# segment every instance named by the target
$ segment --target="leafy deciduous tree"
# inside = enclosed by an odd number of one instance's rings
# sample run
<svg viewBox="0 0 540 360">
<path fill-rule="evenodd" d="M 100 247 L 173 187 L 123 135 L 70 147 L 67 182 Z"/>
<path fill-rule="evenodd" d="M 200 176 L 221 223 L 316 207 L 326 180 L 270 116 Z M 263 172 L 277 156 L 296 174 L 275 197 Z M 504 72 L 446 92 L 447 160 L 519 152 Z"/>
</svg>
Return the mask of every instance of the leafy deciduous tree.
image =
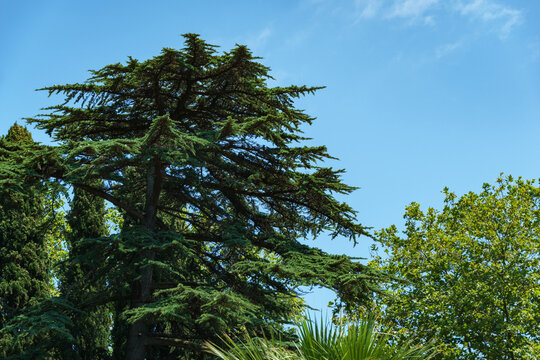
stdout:
<svg viewBox="0 0 540 360">
<path fill-rule="evenodd" d="M 405 214 L 406 224 L 403 236 L 399 236 L 395 225 L 376 234 L 389 257 L 381 256 L 371 263 L 381 269 L 406 280 L 391 289 L 395 297 L 381 298 L 384 312 L 404 333 L 423 338 L 437 337 L 445 344 L 444 359 L 536 359 L 540 357 L 540 259 L 540 192 L 535 182 L 508 177 L 498 179 L 496 185 L 485 184 L 481 193 L 467 193 L 459 199 L 445 188 L 445 205 L 441 212 L 430 208 L 424 213 L 416 202 L 407 207 Z"/>
</svg>

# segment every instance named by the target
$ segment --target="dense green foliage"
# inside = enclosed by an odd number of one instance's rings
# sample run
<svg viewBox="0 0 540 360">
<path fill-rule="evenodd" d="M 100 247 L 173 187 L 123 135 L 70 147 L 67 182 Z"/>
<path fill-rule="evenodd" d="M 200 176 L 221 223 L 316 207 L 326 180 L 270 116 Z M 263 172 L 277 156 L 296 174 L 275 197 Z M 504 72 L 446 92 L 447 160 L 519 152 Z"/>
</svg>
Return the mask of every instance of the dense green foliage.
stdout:
<svg viewBox="0 0 540 360">
<path fill-rule="evenodd" d="M 430 344 L 424 346 L 414 345 L 409 341 L 400 344 L 387 332 L 381 332 L 376 323 L 372 317 L 364 317 L 354 323 L 336 326 L 328 323 L 313 321 L 305 318 L 297 324 L 299 332 L 299 343 L 284 343 L 280 338 L 255 338 L 247 335 L 242 339 L 236 341 L 226 336 L 224 347 L 209 343 L 205 346 L 208 351 L 224 360 L 280 360 L 284 359 L 299 360 L 369 360 L 373 359 L 388 360 L 401 360 L 410 359 L 425 360 L 430 359 L 437 355 L 437 349 Z"/>
<path fill-rule="evenodd" d="M 343 184 L 340 179 L 341 171 L 319 166 L 320 162 L 330 157 L 324 147 L 303 147 L 300 127 L 314 120 L 293 106 L 293 99 L 318 90 L 304 86 L 268 87 L 269 69 L 259 63 L 243 45 L 221 55 L 195 35 L 186 35 L 185 49 L 165 49 L 155 58 L 142 62 L 130 58 L 126 64 L 114 64 L 92 72 L 92 76 L 86 83 L 53 86 L 45 89 L 51 94 L 64 95 L 64 103 L 47 109 L 47 113 L 31 121 L 54 138 L 56 146 L 35 146 L 8 153 L 0 166 L 1 185 L 8 189 L 17 183 L 4 178 L 8 172 L 11 178 L 31 177 L 40 181 L 55 181 L 108 201 L 123 213 L 125 221 L 120 233 L 105 237 L 86 238 L 87 234 L 74 235 L 66 267 L 74 273 L 66 277 L 66 284 L 76 283 L 77 271 L 84 273 L 84 284 L 72 295 L 76 287 L 62 286 L 61 303 L 76 310 L 59 310 L 66 327 L 70 327 L 68 319 L 79 322 L 73 312 L 106 306 L 114 306 L 113 357 L 118 359 L 169 358 L 201 359 L 201 344 L 223 332 L 233 335 L 248 331 L 261 333 L 262 329 L 284 331 L 284 326 L 298 313 L 297 288 L 302 285 L 321 285 L 335 290 L 345 303 L 363 303 L 369 298 L 382 275 L 348 257 L 332 255 L 302 244 L 300 240 L 325 232 L 355 240 L 366 231 L 355 219 L 355 213 L 347 204 L 338 202 L 332 194 L 349 194 L 354 188 Z M 81 344 L 80 335 L 68 331 L 63 342 Z"/>
<path fill-rule="evenodd" d="M 323 233 L 355 241 L 367 233 L 348 204 L 337 201 L 334 194 L 347 195 L 355 189 L 341 182 L 342 171 L 323 166 L 330 157 L 324 146 L 305 146 L 301 129 L 314 119 L 294 107 L 294 99 L 315 92 L 318 88 L 302 86 L 269 87 L 270 72 L 242 45 L 221 54 L 194 34 L 186 34 L 184 49 L 163 49 L 160 55 L 142 62 L 132 59 L 91 72 L 92 76 L 82 84 L 55 85 L 44 89 L 62 101 L 29 121 L 52 136 L 55 145 L 38 145 L 26 129 L 16 124 L 0 140 L 0 359 L 21 359 L 134 359 L 297 359 L 487 359 L 540 359 L 540 191 L 535 182 L 501 177 L 493 187 L 485 183 L 482 193 L 467 193 L 459 199 L 445 188 L 445 208 L 423 212 L 415 202 L 405 210 L 406 226 L 402 237 L 394 225 L 375 234 L 387 255 L 377 256 L 367 267 L 351 257 L 328 254 L 304 242 Z M 348 318 L 361 320 L 343 328 L 306 321 L 298 325 L 299 340 L 290 325 L 297 323 L 304 309 L 298 288 L 313 285 L 334 289 Z M 436 355 L 431 346 L 413 346 L 410 338 L 429 344 L 435 339 L 443 344 Z M 385 319 L 379 326 L 361 315 L 375 310 Z M 264 334 L 275 334 L 281 341 L 264 340 Z"/>
<path fill-rule="evenodd" d="M 45 229 L 44 202 L 45 193 L 39 182 L 32 180 L 29 176 L 18 179 L 18 191 L 0 187 L 0 329 L 24 308 L 30 304 L 33 297 L 47 296 L 49 291 L 48 282 L 49 272 L 44 233 Z M 23 127 L 16 124 L 9 129 L 8 135 L 0 139 L 0 160 L 4 160 L 6 152 L 19 151 L 25 145 L 34 146 L 31 134 Z M 8 172 L 2 177 L 11 179 Z"/>
<path fill-rule="evenodd" d="M 381 298 L 384 313 L 405 335 L 423 339 L 437 337 L 445 344 L 443 359 L 538 359 L 540 355 L 540 233 L 540 193 L 534 181 L 514 180 L 510 177 L 499 179 L 494 186 L 485 184 L 481 193 L 467 193 L 460 198 L 445 189 L 445 206 L 441 212 L 430 208 L 424 213 L 415 202 L 408 207 L 405 214 L 406 226 L 403 237 L 398 235 L 394 226 L 377 233 L 381 242 L 390 257 L 380 257 L 372 262 L 383 270 L 408 280 L 391 288 L 395 296 L 391 298 Z"/>
<path fill-rule="evenodd" d="M 50 291 L 49 282 L 49 264 L 46 246 L 45 234 L 46 230 L 44 201 L 46 192 L 39 182 L 27 176 L 16 180 L 17 191 L 8 188 L 0 187 L 0 330 L 5 330 L 14 319 L 26 309 L 34 305 L 37 298 L 48 296 Z M 7 153 L 20 151 L 26 146 L 35 147 L 31 134 L 23 127 L 16 124 L 9 129 L 8 134 L 0 139 L 0 160 L 4 161 Z M 0 333 L 0 357 L 6 356 L 6 345 L 11 343 L 11 337 L 4 333 Z M 13 181 L 14 177 L 8 171 L 2 174 L 2 180 Z"/>
<path fill-rule="evenodd" d="M 96 266 L 88 262 L 76 261 L 87 252 L 85 239 L 101 238 L 109 233 L 106 224 L 106 213 L 104 199 L 93 196 L 79 189 L 75 189 L 71 206 L 68 216 L 68 222 L 70 230 L 68 237 L 69 257 L 61 277 L 61 293 L 63 297 L 72 303 L 77 305 L 81 312 L 75 312 L 72 316 L 73 325 L 71 329 L 71 333 L 75 341 L 69 347 L 74 352 L 68 352 L 69 359 L 103 359 L 108 357 L 111 320 L 110 316 L 111 310 L 109 306 L 97 306 L 92 304 L 93 297 L 98 296 L 101 292 L 106 290 L 106 284 L 89 284 L 85 281 L 96 270 Z"/>
</svg>

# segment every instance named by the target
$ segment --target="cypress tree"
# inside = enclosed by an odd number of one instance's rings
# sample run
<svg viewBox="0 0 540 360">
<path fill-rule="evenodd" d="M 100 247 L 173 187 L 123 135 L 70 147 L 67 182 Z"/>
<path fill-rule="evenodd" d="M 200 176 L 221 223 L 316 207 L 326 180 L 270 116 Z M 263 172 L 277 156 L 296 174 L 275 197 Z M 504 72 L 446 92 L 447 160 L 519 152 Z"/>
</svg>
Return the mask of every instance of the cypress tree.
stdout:
<svg viewBox="0 0 540 360">
<path fill-rule="evenodd" d="M 0 330 L 5 329 L 10 322 L 26 308 L 36 303 L 38 298 L 49 296 L 49 264 L 46 251 L 44 222 L 45 216 L 43 204 L 45 193 L 45 189 L 39 181 L 31 177 L 20 177 L 15 179 L 8 171 L 1 176 L 3 181 L 13 183 L 17 188 L 17 192 L 11 187 L 0 187 Z M 9 130 L 7 135 L 0 139 L 0 162 L 7 162 L 7 154 L 21 151 L 26 146 L 35 146 L 32 137 L 26 128 L 15 123 Z M 0 333 L 0 356 L 6 353 L 9 342 L 6 333 Z"/>
<path fill-rule="evenodd" d="M 40 183 L 34 179 L 27 177 L 18 182 L 19 191 L 16 192 L 8 188 L 0 187 L 0 329 L 22 309 L 31 303 L 32 299 L 48 295 L 48 263 L 45 244 L 44 229 L 44 211 L 43 206 L 44 190 Z M 26 128 L 15 123 L 9 130 L 7 136 L 0 139 L 0 151 L 19 151 L 23 145 L 33 143 L 32 137 Z M 0 160 L 5 160 L 1 152 Z"/>
<path fill-rule="evenodd" d="M 18 177 L 16 168 L 23 165 L 24 153 L 35 153 L 43 148 L 34 142 L 30 133 L 26 128 L 15 123 L 9 130 L 7 135 L 0 138 L 0 182 L 5 185 L 0 187 L 0 359 L 57 359 L 73 340 L 68 330 L 71 324 L 70 317 L 75 309 L 62 299 L 52 296 L 54 292 L 52 278 L 54 261 L 61 256 L 58 248 L 50 248 L 47 242 L 51 236 L 61 236 L 51 232 L 59 224 L 53 213 L 58 210 L 58 204 L 50 200 L 57 195 L 58 186 L 48 186 L 33 174 Z"/>
<path fill-rule="evenodd" d="M 79 189 L 109 201 L 133 220 L 120 234 L 84 241 L 85 252 L 76 260 L 94 270 L 87 280 L 95 285 L 95 293 L 87 303 L 97 305 L 114 302 L 127 304 L 118 317 L 126 324 L 125 349 L 114 356 L 127 359 L 162 358 L 202 358 L 200 345 L 203 340 L 214 340 L 222 331 L 233 335 L 245 331 L 259 332 L 268 327 L 279 328 L 296 311 L 286 299 L 298 298 L 297 288 L 302 285 L 318 285 L 333 289 L 344 302 L 360 303 L 368 299 L 380 275 L 347 256 L 330 255 L 318 249 L 302 244 L 300 240 L 326 232 L 334 237 L 342 236 L 354 241 L 367 230 L 355 220 L 355 212 L 346 204 L 335 200 L 333 193 L 347 194 L 355 189 L 341 182 L 341 172 L 319 164 L 330 157 L 324 146 L 304 146 L 300 128 L 314 119 L 293 106 L 294 98 L 315 92 L 318 88 L 302 86 L 268 87 L 269 69 L 258 62 L 244 45 L 220 54 L 196 35 L 187 34 L 184 49 L 164 49 L 159 56 L 142 62 L 130 58 L 126 64 L 114 64 L 92 72 L 92 77 L 83 84 L 58 85 L 45 88 L 50 94 L 62 94 L 66 97 L 61 105 L 51 107 L 49 113 L 30 121 L 54 137 L 59 146 L 42 146 L 41 151 L 27 152 L 23 164 L 10 164 L 13 173 L 63 181 Z M 108 284 L 105 291 L 97 290 L 102 283 Z M 99 181 L 103 186 L 88 185 Z"/>
<path fill-rule="evenodd" d="M 111 322 L 110 317 L 110 306 L 85 306 L 85 302 L 91 294 L 105 289 L 106 284 L 87 284 L 86 277 L 96 268 L 90 264 L 78 262 L 77 258 L 86 252 L 84 239 L 102 237 L 108 234 L 105 217 L 106 213 L 104 200 L 79 189 L 75 189 L 67 220 L 71 231 L 68 236 L 69 252 L 69 258 L 62 279 L 61 290 L 62 296 L 82 311 L 74 312 L 72 316 L 73 325 L 71 333 L 75 340 L 71 347 L 75 353 L 68 353 L 70 359 L 76 358 L 88 360 L 93 359 L 104 359 L 109 357 L 108 347 L 109 343 Z"/>
</svg>

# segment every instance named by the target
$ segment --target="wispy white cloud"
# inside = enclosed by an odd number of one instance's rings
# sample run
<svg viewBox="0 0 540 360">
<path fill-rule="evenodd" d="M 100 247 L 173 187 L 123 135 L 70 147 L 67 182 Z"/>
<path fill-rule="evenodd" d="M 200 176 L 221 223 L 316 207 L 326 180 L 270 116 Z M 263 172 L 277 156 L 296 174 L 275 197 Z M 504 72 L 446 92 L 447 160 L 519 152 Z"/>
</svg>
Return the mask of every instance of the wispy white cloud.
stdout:
<svg viewBox="0 0 540 360">
<path fill-rule="evenodd" d="M 437 18 L 445 13 L 452 14 L 478 21 L 488 25 L 503 39 L 507 37 L 519 24 L 523 22 L 524 15 L 522 10 L 519 10 L 509 5 L 503 5 L 500 0 L 388 0 L 354 0 L 355 10 L 357 21 L 376 18 L 387 19 L 400 19 L 409 21 L 414 24 L 435 25 Z"/>
<path fill-rule="evenodd" d="M 491 23 L 496 26 L 500 36 L 505 39 L 508 36 L 515 26 L 521 23 L 523 19 L 523 12 L 519 10 L 488 0 L 474 0 L 467 3 L 459 2 L 456 7 L 459 12 L 463 15 L 478 19 L 486 23 Z"/>
<path fill-rule="evenodd" d="M 435 25 L 436 23 L 434 16 L 430 15 L 429 16 L 425 16 L 423 19 L 424 24 L 427 25 Z"/>
<path fill-rule="evenodd" d="M 255 50 L 260 50 L 271 36 L 273 33 L 272 27 L 268 26 L 262 29 L 262 30 L 246 40 L 247 44 L 250 49 Z"/>
<path fill-rule="evenodd" d="M 355 0 L 355 5 L 359 20 L 360 19 L 366 19 L 373 18 L 378 15 L 380 10 L 383 5 L 383 0 Z"/>
<path fill-rule="evenodd" d="M 388 17 L 392 18 L 396 17 L 403 18 L 418 18 L 422 16 L 436 4 L 437 4 L 439 0 L 398 0 L 394 2 L 394 3 L 388 15 Z"/>
<path fill-rule="evenodd" d="M 268 27 L 266 27 L 259 33 L 255 39 L 256 44 L 257 43 L 261 43 L 266 41 L 266 39 L 270 37 L 272 33 L 272 30 Z"/>
<path fill-rule="evenodd" d="M 440 46 L 435 49 L 435 59 L 437 60 L 442 58 L 452 53 L 458 49 L 463 46 L 463 41 L 459 41 L 455 42 L 446 44 Z"/>
<path fill-rule="evenodd" d="M 355 0 L 354 3 L 358 21 L 365 19 L 372 19 L 377 17 L 389 19 L 398 18 L 410 20 L 417 22 L 419 21 L 427 25 L 435 25 L 435 16 L 426 14 L 441 0 Z"/>
</svg>

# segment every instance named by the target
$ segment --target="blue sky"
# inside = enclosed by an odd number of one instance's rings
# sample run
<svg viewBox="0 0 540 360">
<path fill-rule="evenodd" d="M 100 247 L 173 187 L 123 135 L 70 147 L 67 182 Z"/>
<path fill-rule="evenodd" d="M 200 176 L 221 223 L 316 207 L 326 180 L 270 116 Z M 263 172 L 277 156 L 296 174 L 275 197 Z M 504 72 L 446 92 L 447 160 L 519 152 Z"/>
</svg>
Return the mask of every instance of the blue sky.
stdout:
<svg viewBox="0 0 540 360">
<path fill-rule="evenodd" d="M 299 84 L 328 86 L 317 94 L 298 101 L 297 105 L 318 118 L 312 127 L 304 129 L 314 144 L 325 144 L 339 160 L 328 165 L 347 170 L 344 181 L 361 189 L 344 199 L 357 210 L 360 222 L 375 229 L 395 224 L 401 227 L 404 207 L 413 200 L 425 206 L 441 207 L 443 197 L 440 192 L 445 185 L 457 193 L 480 190 L 483 182 L 494 182 L 500 172 L 526 178 L 540 178 L 540 0 L 383 0 L 217 1 L 49 1 L 0 1 L 0 135 L 15 121 L 38 114 L 40 108 L 55 103 L 44 94 L 33 90 L 47 85 L 85 81 L 87 70 L 126 60 L 127 56 L 144 59 L 157 55 L 162 47 L 182 47 L 182 33 L 198 33 L 207 41 L 228 51 L 235 43 L 248 45 L 272 71 L 278 85 Z M 323 237 L 313 244 L 330 252 L 369 257 L 370 242 L 365 239 L 355 248 L 342 239 L 331 241 Z M 317 292 L 307 298 L 314 307 L 324 307 L 330 298 L 329 292 Z M 46 135 L 34 132 L 36 140 L 48 142 Z"/>
</svg>

